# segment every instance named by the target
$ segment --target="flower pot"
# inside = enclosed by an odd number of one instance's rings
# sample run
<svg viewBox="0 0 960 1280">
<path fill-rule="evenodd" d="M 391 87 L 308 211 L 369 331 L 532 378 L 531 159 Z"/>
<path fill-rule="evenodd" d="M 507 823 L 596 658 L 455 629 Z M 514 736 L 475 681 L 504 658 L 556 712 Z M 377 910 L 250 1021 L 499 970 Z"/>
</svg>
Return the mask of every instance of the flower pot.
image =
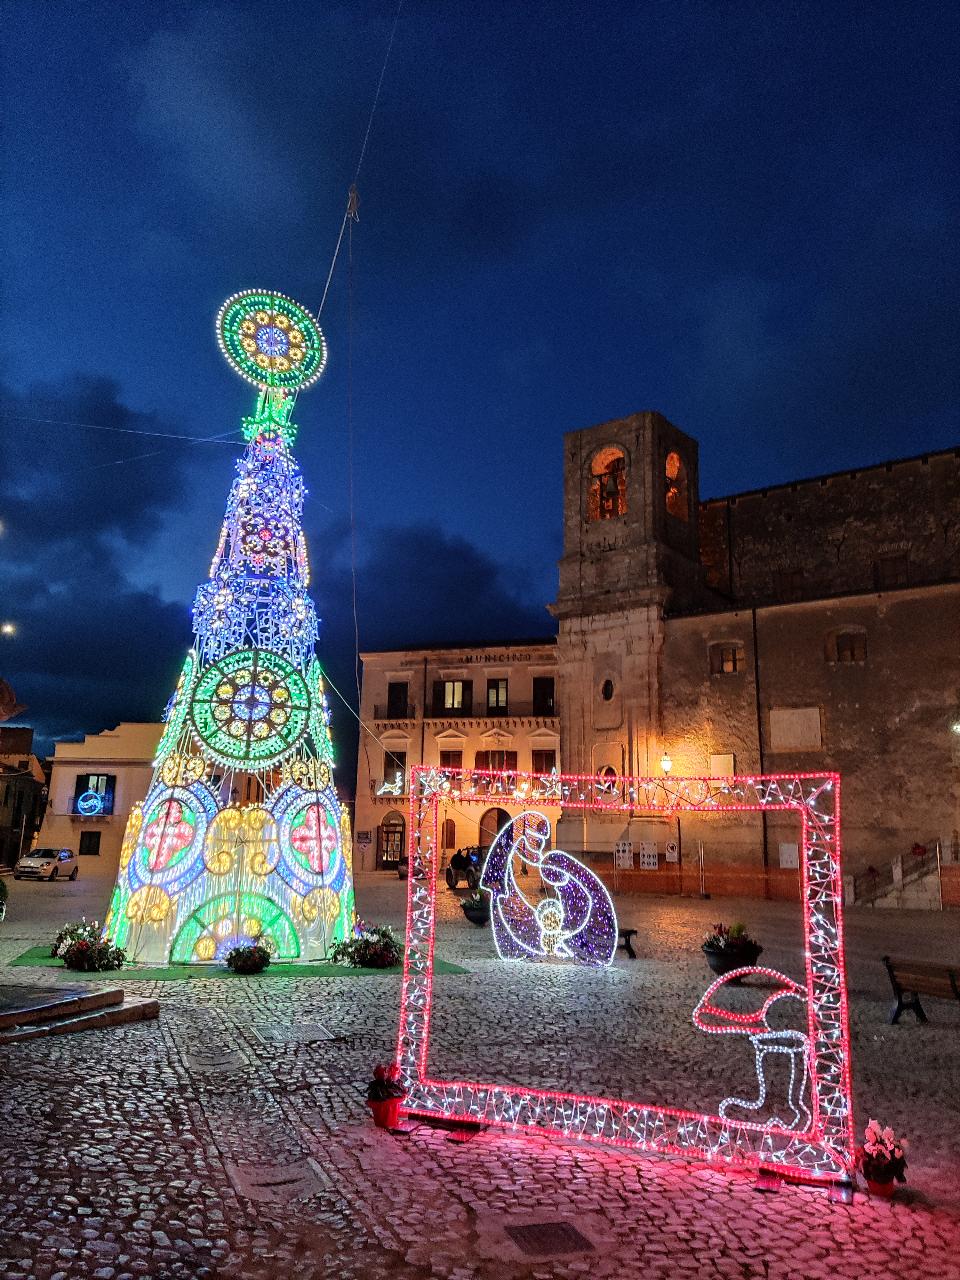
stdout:
<svg viewBox="0 0 960 1280">
<path fill-rule="evenodd" d="M 403 1097 L 393 1097 L 380 1100 L 368 1099 L 367 1104 L 373 1115 L 375 1126 L 384 1129 L 394 1129 L 398 1127 L 400 1108 L 404 1100 Z"/>
<path fill-rule="evenodd" d="M 894 1193 L 896 1184 L 893 1179 L 883 1182 L 879 1182 L 869 1178 L 865 1178 L 868 1190 L 870 1194 L 882 1198 L 891 1198 Z"/>
<path fill-rule="evenodd" d="M 719 976 L 726 974 L 738 968 L 755 966 L 763 948 L 755 943 L 742 946 L 718 949 L 708 947 L 705 943 L 702 949 L 712 972 Z"/>
<path fill-rule="evenodd" d="M 469 906 L 465 903 L 461 903 L 461 908 L 466 919 L 476 926 L 481 927 L 489 924 L 490 916 L 489 904 L 478 907 Z"/>
</svg>

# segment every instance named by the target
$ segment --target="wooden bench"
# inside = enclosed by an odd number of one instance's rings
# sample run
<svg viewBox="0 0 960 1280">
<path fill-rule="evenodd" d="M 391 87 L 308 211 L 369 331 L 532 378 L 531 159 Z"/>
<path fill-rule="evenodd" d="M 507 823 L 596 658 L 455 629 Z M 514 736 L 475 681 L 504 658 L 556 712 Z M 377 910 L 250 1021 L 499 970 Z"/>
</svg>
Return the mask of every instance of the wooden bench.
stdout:
<svg viewBox="0 0 960 1280">
<path fill-rule="evenodd" d="M 890 1019 L 891 1024 L 896 1024 L 905 1009 L 913 1010 L 919 1022 L 926 1023 L 928 1019 L 920 1003 L 920 995 L 939 998 L 960 1000 L 960 965 L 950 965 L 928 962 L 920 962 L 892 959 L 885 955 L 882 960 L 886 966 L 896 1000 Z"/>
<path fill-rule="evenodd" d="M 626 929 L 622 928 L 618 930 L 618 948 L 623 947 L 631 959 L 636 959 L 637 956 L 632 944 L 632 939 L 639 932 L 635 929 Z"/>
</svg>

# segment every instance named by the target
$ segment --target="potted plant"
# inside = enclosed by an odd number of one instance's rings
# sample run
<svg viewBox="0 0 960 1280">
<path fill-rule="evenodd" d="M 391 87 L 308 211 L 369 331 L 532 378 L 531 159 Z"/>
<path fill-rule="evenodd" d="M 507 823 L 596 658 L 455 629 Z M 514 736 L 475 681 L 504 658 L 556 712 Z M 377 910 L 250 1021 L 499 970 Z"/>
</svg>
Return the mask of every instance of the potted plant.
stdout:
<svg viewBox="0 0 960 1280">
<path fill-rule="evenodd" d="M 405 1091 L 399 1082 L 399 1068 L 395 1063 L 388 1066 L 379 1065 L 374 1068 L 373 1079 L 367 1087 L 367 1104 L 371 1110 L 376 1128 L 393 1129 L 398 1127 L 400 1107 L 405 1096 Z"/>
<path fill-rule="evenodd" d="M 115 969 L 121 969 L 126 960 L 126 950 L 114 946 L 101 936 L 101 927 L 97 921 L 87 922 L 84 917 L 80 922 L 65 925 L 59 932 L 51 948 L 51 956 L 62 959 L 67 968 L 84 972 L 103 972 Z"/>
<path fill-rule="evenodd" d="M 331 948 L 330 959 L 335 964 L 344 964 L 360 968 L 392 968 L 401 964 L 403 957 L 403 946 L 401 940 L 388 925 L 367 925 L 358 919 L 355 928 L 355 936 L 338 942 Z"/>
<path fill-rule="evenodd" d="M 728 926 L 718 922 L 701 946 L 711 971 L 719 976 L 741 967 L 749 967 L 755 965 L 763 949 L 758 943 L 747 934 L 743 923 L 738 922 Z"/>
<path fill-rule="evenodd" d="M 460 904 L 464 915 L 471 923 L 479 927 L 489 924 L 490 918 L 490 899 L 488 895 L 477 890 L 462 899 Z"/>
<path fill-rule="evenodd" d="M 907 1144 L 905 1140 L 897 1139 L 891 1127 L 882 1128 L 878 1122 L 871 1119 L 865 1128 L 863 1145 L 856 1150 L 856 1162 L 871 1194 L 890 1199 L 895 1189 L 895 1182 L 905 1183 L 906 1151 Z"/>
<path fill-rule="evenodd" d="M 261 972 L 269 965 L 271 958 L 270 950 L 261 943 L 251 943 L 235 947 L 229 951 L 226 957 L 227 966 L 233 972 L 239 974 L 257 974 Z"/>
</svg>

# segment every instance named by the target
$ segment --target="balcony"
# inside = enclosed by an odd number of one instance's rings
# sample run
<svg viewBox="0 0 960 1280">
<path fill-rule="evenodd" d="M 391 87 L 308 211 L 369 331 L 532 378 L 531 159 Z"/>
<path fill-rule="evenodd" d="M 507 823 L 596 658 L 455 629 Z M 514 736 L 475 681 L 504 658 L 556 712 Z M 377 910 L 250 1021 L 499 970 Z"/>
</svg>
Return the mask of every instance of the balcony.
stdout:
<svg viewBox="0 0 960 1280">
<path fill-rule="evenodd" d="M 416 718 L 416 708 L 413 703 L 405 704 L 375 704 L 374 709 L 374 719 L 381 720 L 410 720 Z"/>
<path fill-rule="evenodd" d="M 521 702 L 511 701 L 507 707 L 473 706 L 469 708 L 439 708 L 435 706 L 429 709 L 426 714 L 426 719 L 447 719 L 452 720 L 469 719 L 473 720 L 486 719 L 523 718 L 551 719 L 557 717 L 558 712 L 554 704 L 535 704 L 531 702 Z"/>
</svg>

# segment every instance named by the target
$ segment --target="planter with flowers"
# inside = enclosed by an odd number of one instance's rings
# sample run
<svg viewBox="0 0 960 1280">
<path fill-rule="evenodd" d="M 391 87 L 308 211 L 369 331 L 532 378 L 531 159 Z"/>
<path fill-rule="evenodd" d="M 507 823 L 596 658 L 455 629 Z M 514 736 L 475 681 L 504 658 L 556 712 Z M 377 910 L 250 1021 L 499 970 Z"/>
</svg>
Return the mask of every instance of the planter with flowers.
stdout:
<svg viewBox="0 0 960 1280">
<path fill-rule="evenodd" d="M 478 927 L 489 925 L 491 900 L 488 895 L 477 890 L 460 901 L 461 908 L 466 919 Z"/>
<path fill-rule="evenodd" d="M 387 1129 L 398 1128 L 400 1116 L 400 1108 L 405 1097 L 405 1090 L 399 1082 L 399 1068 L 395 1063 L 388 1066 L 379 1065 L 374 1068 L 373 1079 L 367 1087 L 367 1104 L 371 1110 L 376 1127 Z"/>
<path fill-rule="evenodd" d="M 57 935 L 51 949 L 51 956 L 62 959 L 67 968 L 85 972 L 103 972 L 121 968 L 126 960 L 126 950 L 114 946 L 101 936 L 101 928 L 98 921 L 87 922 L 84 917 L 81 921 L 65 925 Z"/>
<path fill-rule="evenodd" d="M 907 1145 L 906 1140 L 898 1139 L 890 1127 L 882 1128 L 878 1122 L 871 1119 L 865 1128 L 863 1145 L 856 1150 L 857 1167 L 864 1179 L 871 1194 L 886 1198 L 893 1196 L 896 1182 L 906 1182 L 905 1173 L 906 1163 L 905 1152 Z"/>
<path fill-rule="evenodd" d="M 718 922 L 701 946 L 711 971 L 718 975 L 722 975 L 742 967 L 750 967 L 755 965 L 763 949 L 759 944 L 746 933 L 745 926 L 739 922 L 728 926 Z"/>
<path fill-rule="evenodd" d="M 336 943 L 331 949 L 330 958 L 334 964 L 345 964 L 360 968 L 392 968 L 401 964 L 403 957 L 403 944 L 389 925 L 368 925 L 358 920 L 355 927 L 354 936 Z"/>
<path fill-rule="evenodd" d="M 226 962 L 228 967 L 233 973 L 250 975 L 261 973 L 271 962 L 271 951 L 261 943 L 251 943 L 235 947 L 226 955 Z"/>
</svg>

